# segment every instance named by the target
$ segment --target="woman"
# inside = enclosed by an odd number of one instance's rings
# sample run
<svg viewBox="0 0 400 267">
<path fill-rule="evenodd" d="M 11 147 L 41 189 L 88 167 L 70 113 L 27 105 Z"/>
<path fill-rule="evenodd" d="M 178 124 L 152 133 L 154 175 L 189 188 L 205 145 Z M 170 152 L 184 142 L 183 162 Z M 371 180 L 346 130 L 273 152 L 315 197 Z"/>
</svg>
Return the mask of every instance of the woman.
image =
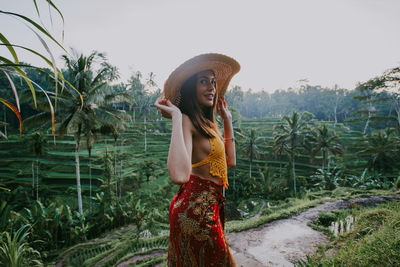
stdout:
<svg viewBox="0 0 400 267">
<path fill-rule="evenodd" d="M 226 106 L 223 96 L 231 79 L 240 70 L 240 65 L 232 58 L 219 54 L 203 54 L 187 61 L 173 71 L 165 83 L 163 95 L 156 101 L 155 105 L 165 117 L 172 118 L 172 132 L 167 165 L 169 173 L 173 182 L 182 185 L 171 203 L 169 211 L 170 221 L 170 241 L 168 255 L 168 266 L 236 266 L 226 242 L 223 227 L 224 222 L 223 203 L 225 199 L 222 193 L 223 187 L 228 188 L 227 171 L 227 166 L 235 166 L 236 162 L 232 122 L 232 117 Z M 224 131 L 223 137 L 218 128 L 215 118 L 215 111 L 223 119 Z"/>
</svg>

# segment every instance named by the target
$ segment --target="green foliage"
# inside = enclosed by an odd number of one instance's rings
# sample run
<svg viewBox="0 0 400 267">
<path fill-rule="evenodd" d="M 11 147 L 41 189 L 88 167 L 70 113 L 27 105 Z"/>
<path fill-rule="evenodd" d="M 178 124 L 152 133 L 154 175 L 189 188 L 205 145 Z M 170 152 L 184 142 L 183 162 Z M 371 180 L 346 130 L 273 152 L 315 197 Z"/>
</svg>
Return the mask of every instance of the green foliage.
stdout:
<svg viewBox="0 0 400 267">
<path fill-rule="evenodd" d="M 30 233 L 30 225 L 23 225 L 16 231 L 11 233 L 9 232 L 3 232 L 0 239 L 0 265 L 7 267 L 34 266 L 43 266 L 40 259 L 40 253 L 36 250 L 31 247 L 28 243 L 28 237 Z"/>
<path fill-rule="evenodd" d="M 360 151 L 357 154 L 361 157 L 366 159 L 368 168 L 377 172 L 385 173 L 389 173 L 396 169 L 397 165 L 396 163 L 399 161 L 399 156 L 398 152 L 400 148 L 400 140 L 394 129 L 388 127 L 385 131 L 381 130 L 375 131 L 371 135 L 363 137 L 363 142 L 364 148 Z"/>
<path fill-rule="evenodd" d="M 252 175 L 252 165 L 253 159 L 255 159 L 259 157 L 259 149 L 257 145 L 257 144 L 261 142 L 264 138 L 260 136 L 257 136 L 256 131 L 254 128 L 250 128 L 249 130 L 243 133 L 239 132 L 240 131 L 236 132 L 236 136 L 237 135 L 241 138 L 239 144 L 239 150 L 243 151 L 247 158 L 250 162 L 249 167 L 249 176 L 251 179 Z"/>
<path fill-rule="evenodd" d="M 331 211 L 327 211 L 329 212 L 323 212 L 318 216 L 317 223 L 321 225 L 326 227 L 330 226 L 331 223 L 337 220 L 337 214 Z"/>
<path fill-rule="evenodd" d="M 139 183 L 145 182 L 149 183 L 148 182 L 156 179 L 165 172 L 164 167 L 161 161 L 158 160 L 151 157 L 152 156 L 148 154 L 146 155 L 145 155 L 143 159 L 137 162 L 137 175 L 139 179 Z"/>
<path fill-rule="evenodd" d="M 356 215 L 354 230 L 348 234 L 337 238 L 326 249 L 334 247 L 337 252 L 329 256 L 325 254 L 323 248 L 319 253 L 313 257 L 313 262 L 327 266 L 398 266 L 400 263 L 400 255 L 398 252 L 400 248 L 400 206 L 397 200 L 374 207 L 364 208 L 353 211 Z"/>
<path fill-rule="evenodd" d="M 177 188 L 171 184 L 165 166 L 165 160 L 167 156 L 171 124 L 169 120 L 160 120 L 151 107 L 152 99 L 158 94 L 149 92 L 150 80 L 145 85 L 137 73 L 128 87 L 130 96 L 135 98 L 135 102 L 126 101 L 124 97 L 111 102 L 111 95 L 117 92 L 124 92 L 127 86 L 123 84 L 116 86 L 101 86 L 97 89 L 109 97 L 102 99 L 100 95 L 93 97 L 90 105 L 83 109 L 90 113 L 78 115 L 89 123 L 81 128 L 82 137 L 86 138 L 90 148 L 87 152 L 80 151 L 82 179 L 83 205 L 89 200 L 89 193 L 88 156 L 93 155 L 92 164 L 94 187 L 93 209 L 81 215 L 75 211 L 76 200 L 71 201 L 71 194 L 77 189 L 73 185 L 76 178 L 73 174 L 75 167 L 73 160 L 74 136 L 66 135 L 64 140 L 57 141 L 57 151 L 49 149 L 50 154 L 42 157 L 40 161 L 43 180 L 41 209 L 25 194 L 6 201 L 11 205 L 3 224 L 15 219 L 14 211 L 33 224 L 36 237 L 46 241 L 48 247 L 60 248 L 85 241 L 118 227 L 129 224 L 136 226 L 130 237 L 136 240 L 149 231 L 153 236 L 168 229 L 168 204 Z M 297 190 L 297 197 L 304 197 L 308 204 L 304 206 L 290 199 L 284 204 L 276 204 L 282 211 L 272 208 L 265 208 L 261 218 L 245 222 L 233 223 L 233 229 L 243 229 L 271 220 L 294 214 L 321 196 L 334 197 L 346 197 L 359 194 L 368 194 L 364 189 L 373 188 L 390 188 L 394 177 L 380 171 L 373 174 L 362 173 L 368 156 L 354 155 L 352 145 L 362 138 L 361 134 L 339 123 L 326 122 L 322 124 L 313 120 L 313 114 L 304 113 L 300 118 L 310 126 L 314 125 L 314 139 L 310 144 L 314 154 L 305 147 L 304 135 L 299 138 L 295 149 L 291 149 L 291 142 L 268 142 L 276 139 L 277 134 L 282 135 L 284 131 L 278 133 L 276 125 L 287 124 L 293 117 L 280 121 L 278 117 L 248 120 L 242 117 L 236 123 L 237 132 L 248 138 L 241 138 L 237 134 L 237 141 L 242 141 L 243 146 L 237 143 L 237 168 L 229 170 L 230 186 L 227 195 L 233 215 L 226 217 L 239 219 L 236 208 L 241 201 L 253 198 L 263 198 L 267 200 L 283 200 L 292 195 L 292 191 Z M 5 186 L 12 188 L 17 184 L 28 185 L 26 164 L 32 159 L 23 156 L 18 142 L 11 137 L 9 145 L 2 146 L 3 153 L 11 153 L 0 166 L 0 172 L 4 174 Z M 136 117 L 144 120 L 129 124 L 125 129 L 103 124 L 105 117 L 98 123 L 93 124 L 91 112 L 100 105 L 110 106 L 129 111 Z M 274 99 L 287 96 L 292 100 L 297 98 L 305 103 L 304 96 L 319 96 L 326 107 L 314 113 L 316 118 L 332 116 L 327 99 L 335 99 L 344 103 L 349 97 L 318 88 L 304 86 L 300 92 L 276 92 Z M 250 92 L 240 96 L 240 91 L 236 88 L 238 94 L 230 100 L 241 110 L 243 102 L 259 103 L 255 96 L 259 97 L 264 101 L 267 94 Z M 331 152 L 316 149 L 318 144 L 325 145 L 333 140 L 330 145 L 342 143 L 347 149 L 344 154 Z M 255 116 L 269 113 L 264 108 L 266 102 L 261 105 L 249 105 L 246 112 Z M 338 109 L 338 121 L 343 120 L 353 107 Z M 48 204 L 59 192 L 65 193 L 55 205 Z M 254 206 L 248 205 L 247 212 L 257 213 L 261 201 Z M 59 97 L 59 109 L 71 99 Z M 93 79 L 93 73 L 79 73 L 75 75 Z M 108 149 L 112 151 L 106 161 L 100 156 Z M 82 264 L 87 257 L 82 253 L 76 261 Z M 70 77 L 77 85 L 85 82 L 76 77 Z M 357 190 L 343 189 L 337 186 L 354 186 Z M 68 132 L 73 133 L 79 128 L 72 125 Z M 314 186 L 332 191 L 312 192 L 319 189 Z M 398 162 L 394 162 L 393 174 L 398 168 Z M 79 95 L 75 95 L 75 102 L 79 104 Z M 147 151 L 143 154 L 143 139 Z M 40 250 L 47 249 L 45 245 L 39 245 Z M 111 68 L 108 76 L 116 74 Z M 289 110 L 285 111 L 276 116 L 288 114 Z M 302 131 L 292 130 L 295 135 Z M 288 109 L 281 102 L 282 109 Z M 304 127 L 304 134 L 310 130 Z M 39 103 L 44 99 L 39 95 Z M 64 200 L 69 205 L 61 205 Z M 290 157 L 293 150 L 295 158 Z M 249 167 L 254 170 L 249 174 Z M 290 205 L 297 207 L 291 210 Z"/>
<path fill-rule="evenodd" d="M 284 152 L 288 154 L 291 166 L 291 176 L 293 183 L 293 189 L 295 197 L 297 192 L 296 183 L 295 159 L 298 154 L 305 134 L 308 129 L 308 122 L 309 118 L 308 114 L 300 114 L 293 110 L 291 116 L 284 116 L 281 123 L 274 128 L 275 132 L 274 138 L 273 149 L 280 154 Z"/>
<path fill-rule="evenodd" d="M 331 170 L 329 168 L 327 169 L 318 169 L 315 174 L 311 175 L 310 179 L 312 179 L 317 182 L 314 185 L 326 190 L 333 190 L 340 185 L 343 185 L 343 178 L 340 170 L 339 170 L 335 168 Z"/>
<path fill-rule="evenodd" d="M 226 221 L 237 220 L 243 219 L 242 218 L 241 213 L 238 211 L 237 206 L 234 202 L 227 200 L 225 203 L 225 215 Z"/>
<path fill-rule="evenodd" d="M 84 262 L 84 266 L 93 266 L 101 260 L 105 258 L 98 266 L 113 266 L 125 261 L 134 256 L 148 254 L 153 251 L 157 251 L 161 250 L 166 251 L 168 247 L 168 236 L 160 236 L 154 238 L 138 239 L 125 237 L 115 244 L 113 248 L 95 257 L 88 259 Z"/>
<path fill-rule="evenodd" d="M 0 56 L 0 65 L 2 72 L 7 76 L 11 88 L 15 97 L 16 107 L 11 103 L 3 98 L 7 96 L 0 92 L 0 102 L 13 111 L 19 120 L 20 132 L 21 135 L 21 122 L 19 98 L 14 82 L 10 76 L 16 76 L 20 78 L 21 82 L 24 80 L 30 91 L 31 97 L 37 109 L 37 103 L 34 83 L 27 74 L 24 69 L 24 67 L 39 69 L 40 68 L 20 62 L 17 54 L 14 48 L 18 48 L 24 50 L 32 55 L 38 56 L 41 58 L 51 67 L 52 71 L 50 71 L 43 69 L 43 71 L 48 73 L 52 78 L 54 80 L 57 94 L 58 83 L 61 81 L 65 81 L 60 71 L 56 66 L 54 57 L 45 40 L 43 39 L 44 37 L 50 39 L 52 43 L 64 49 L 62 45 L 51 35 L 45 27 L 40 25 L 30 18 L 20 13 L 8 12 L 0 9 L 0 15 L 14 17 L 24 22 L 28 28 L 32 30 L 43 45 L 50 57 L 46 57 L 39 52 L 24 46 L 15 44 L 12 40 L 11 42 L 0 32 L 0 45 L 4 46 L 10 52 L 9 57 L 5 56 Z M 63 15 L 51 0 L 46 0 L 50 13 L 53 8 L 64 21 Z M 36 0 L 33 0 L 38 17 L 40 18 L 40 13 Z M 52 103 L 48 100 L 48 104 L 51 109 L 53 108 Z M 35 84 L 40 90 L 44 90 L 36 84 Z M 3 137 L 6 135 L 0 132 Z M 52 126 L 54 131 L 54 123 Z"/>
<path fill-rule="evenodd" d="M 11 208 L 7 203 L 6 201 L 2 201 L 0 205 L 0 231 L 4 231 L 5 230 L 10 229 L 10 225 L 12 225 L 11 216 Z"/>
<path fill-rule="evenodd" d="M 311 155 L 311 160 L 313 160 L 318 153 L 322 153 L 322 169 L 324 169 L 328 162 L 329 158 L 329 152 L 335 156 L 343 154 L 343 149 L 338 141 L 339 137 L 334 130 L 329 130 L 326 124 L 323 124 L 322 127 L 316 127 L 309 132 L 306 137 L 304 141 L 304 145 L 309 151 Z"/>
<path fill-rule="evenodd" d="M 382 176 L 379 174 L 373 174 L 375 173 L 369 174 L 368 169 L 364 169 L 363 173 L 359 176 L 355 175 L 345 175 L 346 181 L 348 183 L 354 188 L 363 189 L 381 189 L 379 188 L 387 189 L 392 187 L 394 182 L 390 182 L 392 181 L 386 179 L 382 179 Z"/>
<path fill-rule="evenodd" d="M 34 131 L 30 136 L 26 138 L 26 140 L 27 150 L 33 154 L 38 157 L 44 155 L 45 151 L 45 147 L 47 143 L 47 140 L 43 133 L 39 131 Z"/>
<path fill-rule="evenodd" d="M 293 215 L 297 214 L 304 210 L 312 207 L 323 202 L 321 199 L 310 200 L 308 199 L 289 199 L 287 203 L 282 203 L 279 205 L 275 205 L 270 209 L 265 209 L 260 217 L 255 218 L 255 217 L 242 221 L 230 221 L 226 223 L 226 231 L 231 232 L 238 232 L 257 227 L 263 224 L 279 219 L 286 218 Z"/>
<path fill-rule="evenodd" d="M 357 221 L 355 229 L 357 238 L 359 238 L 365 235 L 367 235 L 373 232 L 378 230 L 380 228 L 386 223 L 389 216 L 391 212 L 389 209 L 381 208 L 380 209 L 376 209 L 363 213 L 357 217 Z"/>
<path fill-rule="evenodd" d="M 349 117 L 351 113 L 359 108 L 360 102 L 352 97 L 357 93 L 336 86 L 333 88 L 323 88 L 319 86 L 305 84 L 296 89 L 290 88 L 286 90 L 277 90 L 273 93 L 269 93 L 265 91 L 255 91 L 250 89 L 244 92 L 238 85 L 234 87 L 226 93 L 225 97 L 229 106 L 238 109 L 241 115 L 247 118 L 264 118 L 262 117 L 278 118 L 286 115 L 290 115 L 291 111 L 294 109 L 301 113 L 307 111 L 315 115 L 315 119 L 327 121 L 331 121 L 336 119 L 337 122 L 342 122 Z M 383 107 L 385 111 L 389 111 L 389 107 Z"/>
</svg>

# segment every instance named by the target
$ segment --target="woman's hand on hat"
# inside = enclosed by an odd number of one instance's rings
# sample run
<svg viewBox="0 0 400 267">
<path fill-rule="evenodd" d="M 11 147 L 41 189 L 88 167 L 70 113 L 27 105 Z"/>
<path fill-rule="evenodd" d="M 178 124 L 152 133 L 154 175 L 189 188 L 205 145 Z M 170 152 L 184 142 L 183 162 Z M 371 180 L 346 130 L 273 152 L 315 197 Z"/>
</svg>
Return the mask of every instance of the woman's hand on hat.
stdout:
<svg viewBox="0 0 400 267">
<path fill-rule="evenodd" d="M 224 97 L 219 99 L 216 107 L 216 111 L 219 116 L 225 121 L 226 120 L 232 120 L 232 116 L 226 105 L 226 103 Z"/>
<path fill-rule="evenodd" d="M 175 116 L 180 116 L 182 115 L 180 109 L 171 103 L 170 100 L 166 99 L 164 96 L 160 96 L 156 101 L 154 105 L 161 113 L 163 117 L 169 118 L 173 118 Z"/>
</svg>

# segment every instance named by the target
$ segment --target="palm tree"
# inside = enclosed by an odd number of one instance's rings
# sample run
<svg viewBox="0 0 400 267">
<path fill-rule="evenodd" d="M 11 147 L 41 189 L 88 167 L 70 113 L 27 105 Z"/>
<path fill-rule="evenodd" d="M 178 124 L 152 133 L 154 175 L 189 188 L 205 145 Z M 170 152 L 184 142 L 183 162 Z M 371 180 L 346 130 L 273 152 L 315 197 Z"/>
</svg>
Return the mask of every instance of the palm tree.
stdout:
<svg viewBox="0 0 400 267">
<path fill-rule="evenodd" d="M 251 128 L 249 132 L 245 134 L 243 134 L 238 132 L 234 133 L 238 135 L 245 140 L 244 141 L 244 142 L 239 145 L 243 150 L 245 154 L 249 160 L 249 176 L 251 179 L 252 175 L 252 167 L 253 159 L 259 157 L 259 149 L 257 145 L 261 139 L 265 138 L 263 137 L 257 136 L 255 128 Z"/>
<path fill-rule="evenodd" d="M 308 143 L 311 150 L 311 159 L 314 159 L 317 154 L 321 152 L 322 154 L 322 170 L 324 170 L 327 163 L 329 156 L 329 152 L 335 156 L 343 154 L 343 149 L 338 140 L 339 136 L 333 131 L 329 130 L 326 124 L 324 124 L 320 127 L 317 127 L 306 136 L 305 142 Z"/>
<path fill-rule="evenodd" d="M 36 200 L 38 200 L 39 178 L 39 156 L 42 156 L 44 153 L 44 148 L 47 141 L 44 135 L 39 131 L 36 131 L 32 133 L 27 141 L 27 145 L 28 151 L 34 153 L 34 154 L 36 158 Z M 32 196 L 34 195 L 35 187 L 35 179 L 34 166 L 34 162 L 32 159 Z"/>
<path fill-rule="evenodd" d="M 88 128 L 84 135 L 85 135 L 86 139 L 86 145 L 88 153 L 88 158 L 89 178 L 89 210 L 91 214 L 92 208 L 92 183 L 91 164 L 91 158 L 93 145 L 96 139 L 97 139 L 96 132 L 97 131 L 92 131 L 96 128 L 93 126 L 92 129 Z"/>
<path fill-rule="evenodd" d="M 141 72 L 138 71 L 129 78 L 128 85 L 128 91 L 132 98 L 134 98 L 133 105 L 133 118 L 136 122 L 136 109 L 138 109 L 141 116 L 143 116 L 144 136 L 144 152 L 147 153 L 147 120 L 149 113 L 152 109 L 152 104 L 157 100 L 153 97 L 158 95 L 160 93 L 156 92 L 155 94 L 149 94 L 149 89 L 155 88 L 157 85 L 154 81 L 155 76 L 153 72 L 150 73 L 145 84 L 141 82 L 142 76 Z"/>
<path fill-rule="evenodd" d="M 127 84 L 128 90 L 128 91 L 131 96 L 135 101 L 131 101 L 131 106 L 133 113 L 132 115 L 134 123 L 136 120 L 136 110 L 139 106 L 138 102 L 135 100 L 141 99 L 145 94 L 145 86 L 141 81 L 142 75 L 140 71 L 138 71 L 130 77 Z"/>
<path fill-rule="evenodd" d="M 144 131 L 144 151 L 146 154 L 147 150 L 147 119 L 150 114 L 150 111 L 154 110 L 153 105 L 153 104 L 162 92 L 158 90 L 153 94 L 147 94 L 147 93 L 140 98 L 135 101 L 139 104 L 140 113 L 143 115 Z"/>
<path fill-rule="evenodd" d="M 277 156 L 278 156 L 279 162 L 279 169 L 280 179 L 282 176 L 282 154 L 287 150 L 286 145 L 288 145 L 284 142 L 279 142 L 281 141 L 275 138 L 274 139 L 272 142 L 272 151 L 276 157 Z"/>
<path fill-rule="evenodd" d="M 386 130 L 379 130 L 375 132 L 369 136 L 365 136 L 363 142 L 365 148 L 357 153 L 359 156 L 363 157 L 368 161 L 367 166 L 370 169 L 377 171 L 385 173 L 393 169 L 393 165 L 394 167 L 398 161 L 399 157 L 400 140 L 396 133 L 395 129 L 391 128 L 387 128 Z"/>
<path fill-rule="evenodd" d="M 117 141 L 120 136 L 120 131 L 126 128 L 122 120 L 119 124 L 109 125 L 103 125 L 100 129 L 100 133 L 104 135 L 111 135 L 114 139 L 114 150 L 113 169 L 113 173 L 114 177 L 117 177 L 117 169 L 116 165 L 117 159 L 117 150 L 116 152 L 117 146 Z M 121 186 L 121 179 L 119 179 L 115 184 L 116 195 L 120 195 L 118 193 L 119 189 Z"/>
<path fill-rule="evenodd" d="M 74 133 L 75 143 L 75 160 L 77 184 L 78 203 L 79 213 L 83 214 L 81 190 L 80 168 L 79 155 L 81 137 L 95 132 L 103 125 L 112 125 L 119 124 L 126 117 L 124 113 L 113 108 L 111 104 L 116 102 L 120 102 L 128 98 L 126 94 L 114 94 L 107 89 L 108 85 L 107 82 L 116 79 L 118 75 L 116 68 L 110 65 L 107 61 L 104 55 L 95 51 L 88 56 L 80 55 L 73 50 L 74 56 L 70 57 L 66 55 L 63 56 L 67 68 L 65 72 L 65 77 L 78 91 L 64 90 L 63 94 L 59 95 L 57 99 L 57 103 L 58 107 L 56 116 L 60 121 L 57 131 L 61 137 L 65 134 L 70 133 Z M 43 119 L 49 116 L 49 112 L 45 111 L 25 120 L 24 124 L 29 125 L 44 121 Z M 100 61 L 99 68 L 95 70 L 93 65 L 97 60 Z M 53 97 L 55 93 L 47 93 Z M 83 104 L 81 101 L 81 95 L 83 99 Z"/>
<path fill-rule="evenodd" d="M 276 126 L 274 129 L 275 132 L 274 137 L 274 143 L 277 147 L 282 146 L 283 150 L 288 154 L 290 161 L 292 170 L 291 174 L 293 182 L 294 193 L 296 197 L 296 183 L 295 162 L 295 158 L 301 145 L 301 140 L 307 128 L 307 120 L 308 114 L 304 114 L 300 115 L 294 109 L 291 116 L 284 116 L 281 124 Z"/>
</svg>

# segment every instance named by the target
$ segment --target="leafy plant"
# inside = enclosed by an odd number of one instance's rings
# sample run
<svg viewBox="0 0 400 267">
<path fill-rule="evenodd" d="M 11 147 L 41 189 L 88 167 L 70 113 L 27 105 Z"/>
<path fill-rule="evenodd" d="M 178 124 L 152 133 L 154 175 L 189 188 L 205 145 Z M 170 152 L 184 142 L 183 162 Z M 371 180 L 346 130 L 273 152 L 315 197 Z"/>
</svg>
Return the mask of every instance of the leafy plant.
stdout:
<svg viewBox="0 0 400 267">
<path fill-rule="evenodd" d="M 310 178 L 317 180 L 318 181 L 314 185 L 326 190 L 333 190 L 341 184 L 343 180 L 341 176 L 342 176 L 341 171 L 336 168 L 332 169 L 332 172 L 329 168 L 327 169 L 318 169 L 315 174 L 313 174 Z"/>
<path fill-rule="evenodd" d="M 33 266 L 43 266 L 40 260 L 40 253 L 36 250 L 29 246 L 28 242 L 28 237 L 30 233 L 31 225 L 24 225 L 17 230 L 17 231 L 10 234 L 9 232 L 3 232 L 0 241 L 0 265 L 7 267 Z"/>
<path fill-rule="evenodd" d="M 361 189 L 379 189 L 385 187 L 389 188 L 393 186 L 393 182 L 386 180 L 384 180 L 380 174 L 370 174 L 368 173 L 368 169 L 366 168 L 360 176 L 352 175 L 349 174 L 345 175 L 346 180 L 351 184 L 351 187 Z"/>
<path fill-rule="evenodd" d="M 20 136 L 22 132 L 22 124 L 21 120 L 19 99 L 15 84 L 10 76 L 16 76 L 25 81 L 29 88 L 35 108 L 38 107 L 36 96 L 35 87 L 43 92 L 46 96 L 45 100 L 48 104 L 48 108 L 51 114 L 51 124 L 55 144 L 55 122 L 54 117 L 55 113 L 55 109 L 48 95 L 39 85 L 32 81 L 23 68 L 33 68 L 47 73 L 55 82 L 55 94 L 57 98 L 59 83 L 64 90 L 64 84 L 68 83 L 64 78 L 62 73 L 56 65 L 55 59 L 44 38 L 50 39 L 52 43 L 56 45 L 65 51 L 64 47 L 51 35 L 47 29 L 28 17 L 22 14 L 0 10 L 0 15 L 13 17 L 19 19 L 25 23 L 29 29 L 31 29 L 37 38 L 38 38 L 49 55 L 48 58 L 39 52 L 24 46 L 15 44 L 9 41 L 6 36 L 0 33 L 0 45 L 6 47 L 10 54 L 8 58 L 6 57 L 0 56 L 0 69 L 7 77 L 15 97 L 16 106 L 4 98 L 0 94 L 0 102 L 10 109 L 17 117 L 19 121 L 20 131 Z M 15 48 L 17 48 L 39 57 L 44 60 L 51 69 L 51 71 L 41 68 L 20 62 Z M 49 10 L 54 9 L 62 19 L 64 25 L 64 17 L 60 11 L 51 0 L 46 0 L 49 7 Z M 34 6 L 39 19 L 41 16 L 37 0 L 33 0 Z M 82 95 L 79 102 L 83 103 Z M 62 38 L 64 38 L 64 29 L 62 32 Z M 76 90 L 72 85 L 72 90 Z"/>
<path fill-rule="evenodd" d="M 11 219 L 11 209 L 9 205 L 8 205 L 6 201 L 2 201 L 0 205 L 0 231 L 3 231 L 9 228 Z"/>
</svg>

